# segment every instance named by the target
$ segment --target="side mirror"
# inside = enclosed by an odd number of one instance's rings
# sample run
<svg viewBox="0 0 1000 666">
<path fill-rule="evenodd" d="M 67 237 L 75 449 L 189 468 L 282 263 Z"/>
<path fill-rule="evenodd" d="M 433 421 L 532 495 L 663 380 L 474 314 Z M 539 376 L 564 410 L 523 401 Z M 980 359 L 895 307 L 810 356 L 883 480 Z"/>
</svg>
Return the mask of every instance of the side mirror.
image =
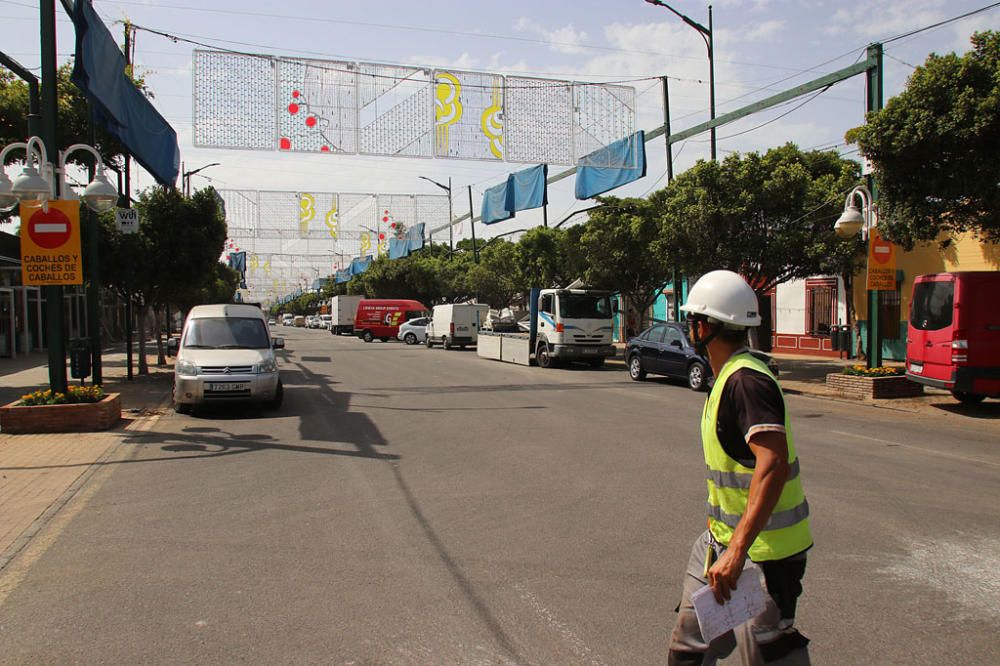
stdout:
<svg viewBox="0 0 1000 666">
<path fill-rule="evenodd" d="M 175 356 L 177 352 L 178 348 L 178 338 L 169 338 L 166 342 L 166 354 L 169 356 Z"/>
<path fill-rule="evenodd" d="M 272 340 L 272 349 L 285 349 L 285 342 L 283 338 L 278 337 Z"/>
</svg>

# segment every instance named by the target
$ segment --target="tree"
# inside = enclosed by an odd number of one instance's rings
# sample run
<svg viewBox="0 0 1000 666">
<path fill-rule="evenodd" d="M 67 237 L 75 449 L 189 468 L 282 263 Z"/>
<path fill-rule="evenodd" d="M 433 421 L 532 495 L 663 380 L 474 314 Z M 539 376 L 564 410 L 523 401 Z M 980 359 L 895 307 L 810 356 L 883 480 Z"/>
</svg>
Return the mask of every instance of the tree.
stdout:
<svg viewBox="0 0 1000 666">
<path fill-rule="evenodd" d="M 147 372 L 145 365 L 145 320 L 151 308 L 178 303 L 190 298 L 190 293 L 209 286 L 217 277 L 215 266 L 222 253 L 227 232 L 224 217 L 212 188 L 203 189 L 188 198 L 176 190 L 154 187 L 142 193 L 136 205 L 141 219 L 138 233 L 126 236 L 114 230 L 113 215 L 105 215 L 102 220 L 102 246 L 100 250 L 102 278 L 107 285 L 126 297 L 130 295 L 139 301 L 140 374 Z M 163 347 L 158 335 L 158 349 Z"/>
<path fill-rule="evenodd" d="M 241 277 L 239 272 L 222 263 L 216 262 L 213 267 L 212 272 L 201 285 L 188 285 L 188 290 L 178 290 L 173 303 L 183 311 L 187 311 L 196 305 L 231 302 L 239 286 Z"/>
<path fill-rule="evenodd" d="M 1000 32 L 987 31 L 972 35 L 972 50 L 962 56 L 933 54 L 911 74 L 904 92 L 890 100 L 883 110 L 868 115 L 867 124 L 849 131 L 846 140 L 858 143 L 862 153 L 872 162 L 879 195 L 879 227 L 885 236 L 909 249 L 918 241 L 934 241 L 940 234 L 969 231 L 985 237 L 1000 233 L 1000 181 L 997 176 L 997 156 L 1000 152 Z"/>
<path fill-rule="evenodd" d="M 652 248 L 666 261 L 693 277 L 721 267 L 741 273 L 759 294 L 781 283 L 818 274 L 834 275 L 851 274 L 861 246 L 860 239 L 846 242 L 837 239 L 832 228 L 840 212 L 842 199 L 858 179 L 858 165 L 831 151 L 800 151 L 794 144 L 789 144 L 761 153 L 732 154 L 722 162 L 699 162 L 650 198 L 651 205 L 663 212 L 662 234 Z"/>
<path fill-rule="evenodd" d="M 518 293 L 525 291 L 526 286 L 520 281 L 517 266 L 517 245 L 502 238 L 496 238 L 483 245 L 480 251 L 480 263 L 470 267 L 466 275 L 467 286 L 476 296 L 478 302 L 488 304 L 497 309 L 509 306 Z"/>
<path fill-rule="evenodd" d="M 602 207 L 590 211 L 588 221 L 569 230 L 572 245 L 576 247 L 583 277 L 589 286 L 622 293 L 630 312 L 643 314 L 654 303 L 671 273 L 672 265 L 668 259 L 668 253 L 650 251 L 661 232 L 660 206 L 649 199 L 602 197 L 598 200 Z"/>
<path fill-rule="evenodd" d="M 527 288 L 544 288 L 564 286 L 580 276 L 573 274 L 570 249 L 566 230 L 541 227 L 537 227 L 526 232 L 520 239 L 517 245 L 517 267 L 521 283 Z"/>
</svg>

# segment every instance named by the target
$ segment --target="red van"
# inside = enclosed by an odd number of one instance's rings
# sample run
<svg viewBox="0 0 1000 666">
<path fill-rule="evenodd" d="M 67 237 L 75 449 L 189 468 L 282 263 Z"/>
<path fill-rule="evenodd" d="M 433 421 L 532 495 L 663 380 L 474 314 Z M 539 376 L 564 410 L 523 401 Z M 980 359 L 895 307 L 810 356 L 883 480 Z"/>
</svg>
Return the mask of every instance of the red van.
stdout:
<svg viewBox="0 0 1000 666">
<path fill-rule="evenodd" d="M 909 316 L 907 347 L 907 378 L 928 386 L 950 390 L 955 398 L 964 403 L 977 403 L 988 397 L 1000 397 L 1000 311 L 995 302 L 1000 289 L 1000 272 L 957 272 L 922 275 L 915 278 Z"/>
<path fill-rule="evenodd" d="M 377 338 L 384 342 L 397 336 L 399 325 L 411 319 L 428 316 L 428 309 L 418 301 L 412 300 L 384 299 L 363 299 L 358 304 L 354 324 L 354 333 L 366 342 L 371 342 Z"/>
</svg>

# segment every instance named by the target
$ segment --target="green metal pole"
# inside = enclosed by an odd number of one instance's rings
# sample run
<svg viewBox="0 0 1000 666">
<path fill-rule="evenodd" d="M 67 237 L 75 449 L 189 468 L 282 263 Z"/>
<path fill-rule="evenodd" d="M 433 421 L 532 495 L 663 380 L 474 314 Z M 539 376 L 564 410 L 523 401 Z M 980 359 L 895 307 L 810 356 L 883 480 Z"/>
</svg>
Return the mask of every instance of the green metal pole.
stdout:
<svg viewBox="0 0 1000 666">
<path fill-rule="evenodd" d="M 99 216 L 87 208 L 85 218 L 85 244 L 83 254 L 87 288 L 87 305 L 92 374 L 92 384 L 97 385 L 103 384 L 102 348 L 101 333 L 101 293 L 99 251 Z M 89 119 L 89 144 L 96 147 L 96 131 L 91 104 L 88 101 Z M 88 171 L 90 179 L 92 182 L 96 173 L 96 162 Z"/>
<path fill-rule="evenodd" d="M 866 74 L 867 92 L 867 109 L 868 113 L 880 111 L 883 106 L 883 52 L 881 44 L 875 44 L 868 47 L 868 60 L 875 60 L 875 66 L 867 70 Z M 882 342 L 881 327 L 879 319 L 879 291 L 869 289 L 868 295 L 869 325 L 868 329 L 869 347 L 867 362 L 867 367 L 872 368 L 882 367 Z M 867 178 L 867 185 L 872 196 L 870 207 L 874 208 L 877 197 L 876 183 L 870 174 Z M 874 216 L 874 210 L 870 210 L 868 214 Z M 869 234 L 869 243 L 873 242 Z"/>
<path fill-rule="evenodd" d="M 58 164 L 57 125 L 58 104 L 57 89 L 56 13 L 54 0 L 40 0 L 40 24 L 41 86 L 41 136 L 49 159 Z M 66 349 L 64 335 L 63 288 L 59 286 L 47 286 L 42 288 L 46 299 L 47 325 L 47 340 L 50 388 L 54 392 L 65 393 L 67 388 L 66 367 Z M 56 191 L 57 198 L 63 193 Z"/>
</svg>

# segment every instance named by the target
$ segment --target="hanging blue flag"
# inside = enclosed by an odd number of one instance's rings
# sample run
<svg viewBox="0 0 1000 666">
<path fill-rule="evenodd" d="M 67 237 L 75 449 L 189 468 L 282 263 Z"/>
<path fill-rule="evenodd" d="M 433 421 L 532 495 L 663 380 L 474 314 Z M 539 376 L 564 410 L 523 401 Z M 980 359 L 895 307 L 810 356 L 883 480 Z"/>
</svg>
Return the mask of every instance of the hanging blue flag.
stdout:
<svg viewBox="0 0 1000 666">
<path fill-rule="evenodd" d="M 640 130 L 634 134 L 591 153 L 581 160 L 582 163 L 602 164 L 610 166 L 581 166 L 577 168 L 575 196 L 579 200 L 586 200 L 640 179 L 646 175 L 646 166 L 644 132 Z"/>
</svg>

